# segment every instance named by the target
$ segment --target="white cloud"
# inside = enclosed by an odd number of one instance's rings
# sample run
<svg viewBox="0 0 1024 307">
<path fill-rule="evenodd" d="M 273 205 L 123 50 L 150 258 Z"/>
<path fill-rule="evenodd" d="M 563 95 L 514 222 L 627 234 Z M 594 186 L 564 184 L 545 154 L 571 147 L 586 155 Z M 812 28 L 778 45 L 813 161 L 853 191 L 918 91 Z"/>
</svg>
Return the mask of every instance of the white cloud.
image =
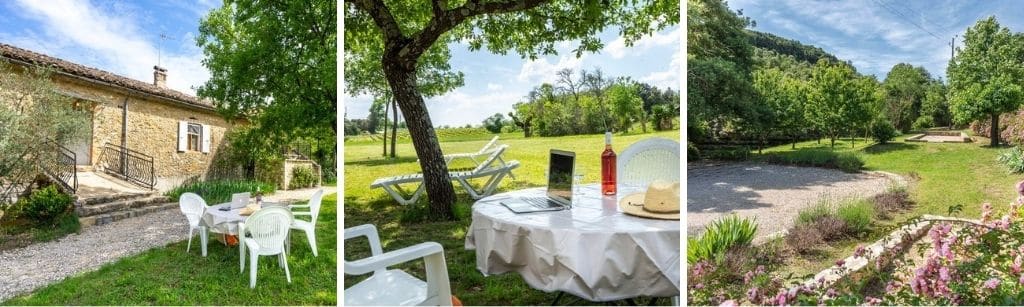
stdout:
<svg viewBox="0 0 1024 307">
<path fill-rule="evenodd" d="M 629 54 L 638 54 L 652 48 L 673 45 L 678 45 L 681 33 L 681 27 L 675 27 L 674 29 L 653 33 L 649 36 L 645 36 L 639 40 L 635 41 L 631 47 L 626 46 L 624 37 L 620 37 L 608 44 L 603 50 L 614 59 L 620 59 Z"/>
<path fill-rule="evenodd" d="M 487 89 L 491 91 L 501 90 L 503 87 L 502 85 L 493 83 L 488 83 L 487 85 Z"/>
<path fill-rule="evenodd" d="M 447 125 L 452 126 L 463 126 L 467 124 L 478 125 L 486 118 L 496 113 L 506 114 L 512 109 L 512 105 L 522 99 L 523 93 L 503 91 L 499 92 L 493 91 L 478 95 L 466 93 L 462 88 L 441 96 L 427 99 L 427 107 L 432 121 L 435 126 Z"/>
<path fill-rule="evenodd" d="M 145 82 L 152 82 L 152 67 L 157 64 L 158 47 L 145 38 L 152 35 L 141 29 L 131 15 L 122 15 L 102 10 L 87 1 L 64 0 L 44 1 L 18 0 L 17 4 L 27 18 L 40 22 L 43 35 L 22 39 L 40 41 L 40 43 L 26 45 L 55 45 L 61 49 L 45 48 L 37 51 L 106 70 Z M 201 63 L 203 56 L 198 48 L 192 47 L 178 53 L 164 50 L 161 62 L 164 67 L 168 69 L 168 86 L 173 89 L 192 94 L 196 93 L 193 88 L 203 84 L 209 77 L 209 73 Z M 74 54 L 74 58 L 68 57 L 68 53 Z"/>
<path fill-rule="evenodd" d="M 672 56 L 672 58 L 668 68 L 664 71 L 654 72 L 640 78 L 640 81 L 656 86 L 662 89 L 672 88 L 677 90 L 680 89 L 680 72 L 682 68 L 682 58 L 680 49 L 676 49 Z"/>
<path fill-rule="evenodd" d="M 573 53 L 560 56 L 557 63 L 551 63 L 545 58 L 541 58 L 534 60 L 526 60 L 521 67 L 517 80 L 521 82 L 532 83 L 541 83 L 545 82 L 552 83 L 557 79 L 556 73 L 560 70 L 568 68 L 573 70 L 577 70 L 581 67 L 583 62 L 588 57 L 587 53 L 578 58 Z"/>
</svg>

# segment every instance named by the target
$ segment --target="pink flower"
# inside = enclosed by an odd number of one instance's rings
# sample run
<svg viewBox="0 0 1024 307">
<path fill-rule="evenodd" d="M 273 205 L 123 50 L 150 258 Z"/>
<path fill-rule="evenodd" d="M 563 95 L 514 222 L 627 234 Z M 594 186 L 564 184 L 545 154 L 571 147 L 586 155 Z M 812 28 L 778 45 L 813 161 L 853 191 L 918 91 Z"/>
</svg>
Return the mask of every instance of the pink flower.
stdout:
<svg viewBox="0 0 1024 307">
<path fill-rule="evenodd" d="M 1024 181 L 1023 181 L 1016 183 L 1016 189 L 1019 195 L 1023 197 L 1024 197 Z"/>
<path fill-rule="evenodd" d="M 949 281 L 951 278 L 949 273 L 949 269 L 946 267 L 941 267 L 939 270 L 939 279 L 942 281 Z"/>
<path fill-rule="evenodd" d="M 882 302 L 882 300 L 881 299 L 868 296 L 867 298 L 866 296 L 866 300 L 865 304 L 869 306 L 876 306 L 881 304 Z"/>
<path fill-rule="evenodd" d="M 1015 274 L 1020 274 L 1021 272 L 1021 268 L 1024 263 L 1024 259 L 1021 254 L 1017 254 L 1011 266 L 1011 271 Z"/>
<path fill-rule="evenodd" d="M 866 252 L 866 248 L 862 245 L 858 245 L 853 255 L 856 258 L 862 257 L 864 256 Z"/>
<path fill-rule="evenodd" d="M 984 287 L 988 289 L 995 289 L 999 286 L 1000 282 L 1001 281 L 997 278 L 991 278 L 984 283 Z"/>
<path fill-rule="evenodd" d="M 1021 275 L 1019 279 L 1019 283 L 1022 284 L 1024 284 L 1024 275 Z"/>
<path fill-rule="evenodd" d="M 744 274 L 744 284 L 749 284 L 755 276 L 753 271 L 748 271 L 748 272 Z"/>
<path fill-rule="evenodd" d="M 900 285 L 898 282 L 894 281 L 889 281 L 891 282 L 888 282 L 885 289 L 886 289 L 886 293 L 890 293 L 894 292 L 898 290 Z"/>
<path fill-rule="evenodd" d="M 844 259 L 840 259 L 835 262 L 836 265 L 841 267 L 845 265 L 845 261 Z"/>
<path fill-rule="evenodd" d="M 982 222 L 986 222 L 990 220 L 992 212 L 992 207 L 990 203 L 987 202 L 982 204 L 982 215 L 981 220 Z"/>
<path fill-rule="evenodd" d="M 737 306 L 736 302 L 733 300 L 727 300 L 723 302 L 718 306 L 727 306 L 732 307 Z"/>
<path fill-rule="evenodd" d="M 694 288 L 700 290 L 698 289 L 703 289 L 704 287 L 705 286 L 701 283 L 698 283 L 694 285 Z"/>
<path fill-rule="evenodd" d="M 787 299 L 786 292 L 781 290 L 778 294 L 775 299 L 776 303 L 778 306 L 782 306 L 786 305 Z"/>
<path fill-rule="evenodd" d="M 749 301 L 756 303 L 759 301 L 759 289 L 756 287 L 751 287 L 747 292 L 747 297 Z"/>
</svg>

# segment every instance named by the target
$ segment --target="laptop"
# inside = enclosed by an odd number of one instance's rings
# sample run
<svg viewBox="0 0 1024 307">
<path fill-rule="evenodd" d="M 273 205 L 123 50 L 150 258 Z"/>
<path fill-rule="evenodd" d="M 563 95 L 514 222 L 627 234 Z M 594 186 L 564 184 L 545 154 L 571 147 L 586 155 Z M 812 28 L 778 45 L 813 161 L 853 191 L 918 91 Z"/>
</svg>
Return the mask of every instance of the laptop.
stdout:
<svg viewBox="0 0 1024 307">
<path fill-rule="evenodd" d="M 572 193 L 575 153 L 573 152 L 552 149 L 550 153 L 548 173 L 548 180 L 546 197 L 524 197 L 502 201 L 501 204 L 516 213 L 523 213 L 553 211 L 565 210 L 571 208 L 572 200 Z"/>
<path fill-rule="evenodd" d="M 245 207 L 249 204 L 250 200 L 250 193 L 237 193 L 232 195 L 231 206 L 230 204 L 231 209 L 236 209 Z"/>
</svg>

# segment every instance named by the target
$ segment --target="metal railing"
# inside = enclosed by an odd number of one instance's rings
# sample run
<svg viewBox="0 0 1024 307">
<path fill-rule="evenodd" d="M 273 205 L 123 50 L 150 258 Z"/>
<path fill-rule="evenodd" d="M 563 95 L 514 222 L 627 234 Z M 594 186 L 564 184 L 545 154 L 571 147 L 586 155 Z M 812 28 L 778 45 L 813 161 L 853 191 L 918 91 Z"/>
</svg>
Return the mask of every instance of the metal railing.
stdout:
<svg viewBox="0 0 1024 307">
<path fill-rule="evenodd" d="M 54 156 L 49 159 L 43 159 L 40 163 L 40 167 L 43 172 L 54 180 L 71 194 L 75 194 L 78 187 L 78 182 L 76 166 L 77 157 L 76 153 L 52 140 L 48 140 L 48 144 L 52 147 Z"/>
<path fill-rule="evenodd" d="M 156 182 L 154 157 L 116 145 L 106 143 L 103 149 L 103 155 L 104 171 L 121 179 L 134 184 L 151 189 L 155 188 Z"/>
</svg>

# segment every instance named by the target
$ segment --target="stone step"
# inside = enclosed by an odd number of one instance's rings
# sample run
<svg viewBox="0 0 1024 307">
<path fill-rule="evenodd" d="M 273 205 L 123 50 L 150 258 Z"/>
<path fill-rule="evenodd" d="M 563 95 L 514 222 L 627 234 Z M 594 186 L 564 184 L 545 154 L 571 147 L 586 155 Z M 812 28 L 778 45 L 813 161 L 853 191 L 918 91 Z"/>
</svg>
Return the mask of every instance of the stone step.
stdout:
<svg viewBox="0 0 1024 307">
<path fill-rule="evenodd" d="M 162 196 L 157 193 L 117 193 L 115 194 L 107 194 L 100 196 L 96 196 L 79 200 L 80 206 L 86 206 L 123 201 L 135 199 L 140 199 L 158 196 Z"/>
<path fill-rule="evenodd" d="M 160 211 L 174 209 L 178 208 L 178 203 L 165 202 L 157 204 L 126 210 L 107 213 L 84 217 L 79 216 L 79 221 L 82 228 L 102 225 L 111 223 L 115 221 L 126 219 Z"/>
<path fill-rule="evenodd" d="M 146 207 L 155 204 L 163 204 L 171 201 L 168 197 L 160 195 L 148 195 L 141 197 L 131 197 L 103 203 L 87 204 L 76 207 L 76 212 L 79 217 L 87 217 L 120 211 L 124 211 Z"/>
</svg>

